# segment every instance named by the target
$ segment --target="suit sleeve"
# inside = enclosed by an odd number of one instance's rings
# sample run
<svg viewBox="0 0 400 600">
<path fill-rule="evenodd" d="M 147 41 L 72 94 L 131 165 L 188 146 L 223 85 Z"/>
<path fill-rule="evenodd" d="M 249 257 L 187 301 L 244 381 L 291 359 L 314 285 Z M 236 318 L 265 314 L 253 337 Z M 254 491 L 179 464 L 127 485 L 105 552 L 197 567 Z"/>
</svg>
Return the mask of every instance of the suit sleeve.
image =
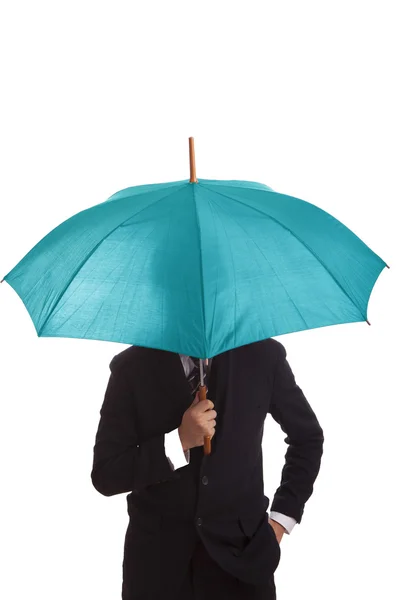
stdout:
<svg viewBox="0 0 400 600">
<path fill-rule="evenodd" d="M 111 372 L 100 412 L 100 419 L 93 449 L 93 462 L 91 474 L 91 478 L 93 485 L 97 491 L 106 496 L 143 489 L 149 485 L 159 483 L 173 479 L 174 475 L 165 452 L 164 441 L 165 431 L 144 439 L 139 439 L 137 431 L 135 414 L 134 397 L 125 372 L 121 366 L 115 367 L 114 358 L 110 364 Z"/>
<path fill-rule="evenodd" d="M 300 524 L 305 504 L 313 492 L 313 486 L 319 472 L 324 440 L 323 431 L 311 407 L 297 383 L 286 357 L 286 351 L 281 343 L 279 357 L 276 363 L 272 397 L 269 412 L 287 436 L 284 441 L 289 445 L 285 457 L 285 462 L 282 472 L 280 485 L 276 491 L 271 507 L 271 511 L 276 511 L 292 517 Z"/>
</svg>

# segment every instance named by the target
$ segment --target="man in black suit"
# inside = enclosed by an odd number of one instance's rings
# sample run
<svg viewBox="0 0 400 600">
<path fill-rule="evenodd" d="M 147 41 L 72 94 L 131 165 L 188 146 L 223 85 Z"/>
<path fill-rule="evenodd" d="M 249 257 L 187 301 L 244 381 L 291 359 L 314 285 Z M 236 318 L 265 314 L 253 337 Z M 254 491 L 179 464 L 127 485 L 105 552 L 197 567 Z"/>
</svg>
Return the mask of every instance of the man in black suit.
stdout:
<svg viewBox="0 0 400 600">
<path fill-rule="evenodd" d="M 320 466 L 323 444 L 323 430 L 293 375 L 282 343 L 270 338 L 225 352 L 213 358 L 207 382 L 209 402 L 192 400 L 196 390 L 192 385 L 191 369 L 178 353 L 132 346 L 112 358 L 110 365 L 111 373 L 100 414 L 91 476 L 94 487 L 105 496 L 128 492 L 127 503 L 129 519 L 124 546 L 122 600 L 240 600 L 272 600 L 276 598 L 274 574 L 280 559 L 280 538 L 301 520 L 305 504 L 311 495 Z M 264 495 L 262 447 L 264 420 L 269 412 L 286 434 L 288 446 L 280 484 L 274 496 L 268 518 L 269 499 Z M 176 457 L 168 456 L 173 436 L 179 438 L 185 458 L 178 466 Z M 212 435 L 212 454 L 204 456 L 203 435 Z"/>
</svg>

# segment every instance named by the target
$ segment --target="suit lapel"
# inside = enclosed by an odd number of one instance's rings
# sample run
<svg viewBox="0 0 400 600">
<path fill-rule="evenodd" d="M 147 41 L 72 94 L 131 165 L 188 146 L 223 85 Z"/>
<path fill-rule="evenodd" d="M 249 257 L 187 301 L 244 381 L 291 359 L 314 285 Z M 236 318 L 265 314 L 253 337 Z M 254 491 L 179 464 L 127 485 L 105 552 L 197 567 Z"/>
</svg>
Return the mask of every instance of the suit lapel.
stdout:
<svg viewBox="0 0 400 600">
<path fill-rule="evenodd" d="M 193 400 L 190 385 L 186 377 L 182 362 L 178 353 L 163 350 L 153 349 L 146 349 L 146 370 L 149 369 L 149 376 L 154 377 L 156 384 L 154 391 L 154 400 L 157 407 L 158 415 L 163 423 L 165 418 L 169 424 L 179 422 L 183 414 L 191 404 Z M 208 392 L 207 397 L 211 399 L 216 406 L 218 403 L 218 387 L 217 374 L 226 363 L 227 356 L 225 353 L 214 357 L 209 367 L 208 384 Z"/>
<path fill-rule="evenodd" d="M 157 350 L 157 360 L 154 361 L 154 368 L 157 372 L 160 378 L 159 382 L 161 394 L 164 394 L 165 402 L 168 402 L 172 408 L 183 413 L 190 405 L 192 401 L 191 389 L 186 377 L 181 359 L 178 353 L 161 350 Z"/>
</svg>

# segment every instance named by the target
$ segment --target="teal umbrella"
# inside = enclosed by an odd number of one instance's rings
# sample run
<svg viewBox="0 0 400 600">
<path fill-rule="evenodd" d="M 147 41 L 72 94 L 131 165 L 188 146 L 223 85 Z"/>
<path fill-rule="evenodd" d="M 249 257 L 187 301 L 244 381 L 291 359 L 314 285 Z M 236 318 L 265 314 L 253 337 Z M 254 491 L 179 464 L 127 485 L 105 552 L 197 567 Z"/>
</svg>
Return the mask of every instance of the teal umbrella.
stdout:
<svg viewBox="0 0 400 600">
<path fill-rule="evenodd" d="M 286 333 L 344 323 L 366 321 L 368 301 L 375 282 L 386 263 L 343 224 L 325 211 L 310 203 L 275 191 L 261 183 L 199 179 L 194 185 L 187 180 L 131 187 L 118 192 L 104 202 L 82 211 L 63 222 L 38 242 L 4 278 L 22 300 L 40 337 L 58 337 L 103 340 L 156 348 L 206 358 L 245 344 Z"/>
<path fill-rule="evenodd" d="M 191 137 L 191 179 L 187 180 L 130 187 L 117 192 L 105 201 L 76 214 L 59 225 L 38 242 L 4 278 L 20 297 L 33 321 L 38 336 L 105 340 L 166 350 L 203 358 L 209 358 L 236 347 L 281 334 L 343 323 L 367 321 L 367 307 L 372 288 L 386 263 L 349 229 L 334 217 L 311 203 L 276 191 L 263 184 L 246 181 L 196 179 L 193 142 Z"/>
</svg>

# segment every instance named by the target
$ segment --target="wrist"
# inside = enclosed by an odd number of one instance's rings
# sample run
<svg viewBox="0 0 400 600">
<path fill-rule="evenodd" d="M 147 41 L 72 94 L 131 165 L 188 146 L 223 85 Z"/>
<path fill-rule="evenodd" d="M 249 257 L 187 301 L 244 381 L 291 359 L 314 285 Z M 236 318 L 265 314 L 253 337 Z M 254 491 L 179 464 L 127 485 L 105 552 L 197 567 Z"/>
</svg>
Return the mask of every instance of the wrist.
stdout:
<svg viewBox="0 0 400 600">
<path fill-rule="evenodd" d="M 282 539 L 284 534 L 287 533 L 285 529 L 281 524 L 274 520 L 269 518 L 269 522 L 274 531 L 275 535 L 277 539 L 278 543 L 280 543 Z"/>
<path fill-rule="evenodd" d="M 189 449 L 184 437 L 183 433 L 182 432 L 181 427 L 179 427 L 178 430 L 179 435 L 182 447 L 184 452 L 185 452 Z"/>
<path fill-rule="evenodd" d="M 274 524 L 274 526 L 278 528 L 280 530 L 278 531 L 286 532 L 286 530 L 284 526 L 278 521 L 275 520 L 270 517 L 270 522 Z"/>
</svg>

